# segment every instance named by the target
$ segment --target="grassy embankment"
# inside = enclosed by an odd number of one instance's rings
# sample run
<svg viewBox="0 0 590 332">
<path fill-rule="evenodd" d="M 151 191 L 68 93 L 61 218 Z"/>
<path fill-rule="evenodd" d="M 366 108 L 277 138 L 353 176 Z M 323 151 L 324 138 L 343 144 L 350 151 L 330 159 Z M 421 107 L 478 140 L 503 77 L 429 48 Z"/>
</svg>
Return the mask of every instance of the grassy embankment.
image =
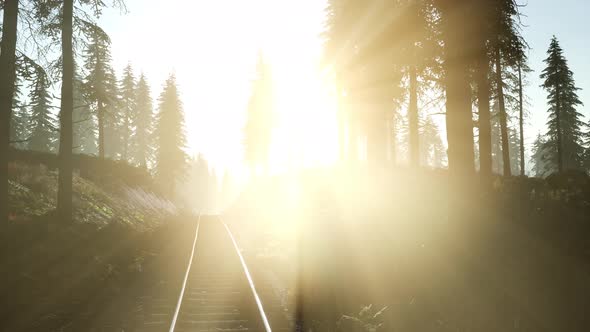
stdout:
<svg viewBox="0 0 590 332">
<path fill-rule="evenodd" d="M 167 243 L 171 242 L 183 220 L 182 213 L 169 201 L 157 194 L 149 176 L 145 171 L 114 162 L 96 160 L 91 157 L 82 157 L 83 165 L 74 178 L 74 224 L 65 225 L 55 218 L 57 175 L 52 158 L 45 162 L 46 156 L 33 154 L 10 164 L 10 221 L 0 229 L 0 260 L 2 268 L 0 279 L 0 331 L 88 331 L 109 325 L 113 331 L 133 325 L 132 313 L 136 310 L 139 284 L 146 279 L 146 272 Z"/>
</svg>

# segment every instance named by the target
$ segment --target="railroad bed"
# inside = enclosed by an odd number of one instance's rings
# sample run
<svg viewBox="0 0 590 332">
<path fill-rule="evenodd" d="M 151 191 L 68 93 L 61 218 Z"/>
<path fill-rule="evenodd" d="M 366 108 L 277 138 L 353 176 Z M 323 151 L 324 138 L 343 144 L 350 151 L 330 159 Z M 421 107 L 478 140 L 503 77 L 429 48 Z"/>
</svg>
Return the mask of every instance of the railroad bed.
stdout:
<svg viewBox="0 0 590 332">
<path fill-rule="evenodd" d="M 251 272 L 258 277 L 262 274 L 249 270 L 228 227 L 218 218 L 202 218 L 194 224 L 194 238 L 186 251 L 191 254 L 189 259 L 186 252 L 177 256 L 186 258 L 181 277 L 174 273 L 164 274 L 169 276 L 163 279 L 142 297 L 138 318 L 137 331 L 203 332 L 208 331 L 290 331 L 287 315 L 273 292 L 272 286 L 265 280 L 252 278 Z"/>
</svg>

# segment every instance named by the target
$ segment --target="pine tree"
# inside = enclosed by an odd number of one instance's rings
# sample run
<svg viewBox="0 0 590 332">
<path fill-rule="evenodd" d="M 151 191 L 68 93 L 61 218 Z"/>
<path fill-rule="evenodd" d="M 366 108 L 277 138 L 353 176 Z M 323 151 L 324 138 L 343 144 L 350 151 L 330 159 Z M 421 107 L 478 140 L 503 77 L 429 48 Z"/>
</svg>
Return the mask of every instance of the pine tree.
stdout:
<svg viewBox="0 0 590 332">
<path fill-rule="evenodd" d="M 504 175 L 511 175 L 509 140 L 509 124 L 508 103 L 506 75 L 509 70 L 515 68 L 518 63 L 526 63 L 526 58 L 523 51 L 528 47 L 520 34 L 518 5 L 515 0 L 488 0 L 484 1 L 472 1 L 473 10 L 473 16 L 476 20 L 475 29 L 476 43 L 475 80 L 477 85 L 478 118 L 480 161 L 480 170 L 483 183 L 491 184 L 491 174 L 493 170 L 493 164 L 499 164 L 493 157 L 493 147 L 496 143 L 492 141 L 492 122 L 497 121 L 500 128 L 499 136 L 494 138 L 500 140 L 500 148 L 502 171 Z M 493 93 L 497 109 L 496 120 L 492 119 L 490 108 L 490 99 Z"/>
<path fill-rule="evenodd" d="M 502 58 L 502 98 L 507 117 L 506 123 L 508 148 L 507 153 L 509 157 L 509 169 L 510 174 L 519 174 L 521 165 L 520 142 L 519 134 L 514 128 L 518 127 L 514 123 L 520 120 L 518 111 L 520 106 L 519 103 L 519 85 L 518 74 L 513 66 L 509 66 L 507 61 Z M 504 166 L 505 151 L 503 147 L 502 130 L 502 116 L 500 98 L 498 98 L 497 82 L 498 82 L 495 72 L 490 79 L 494 90 L 492 97 L 491 109 L 492 109 L 490 121 L 491 127 L 491 146 L 492 168 L 493 173 L 498 174 L 508 174 Z"/>
<path fill-rule="evenodd" d="M 184 115 L 176 84 L 176 79 L 174 75 L 170 75 L 159 98 L 159 107 L 154 134 L 156 138 L 156 176 L 162 185 L 165 192 L 170 195 L 173 195 L 176 187 L 176 183 L 185 175 L 187 163 L 187 156 L 184 150 L 186 143 L 186 139 L 184 129 Z"/>
<path fill-rule="evenodd" d="M 442 168 L 445 164 L 446 155 L 438 127 L 429 115 L 423 122 L 421 128 L 421 135 L 422 139 L 421 150 L 421 164 L 426 166 L 427 165 L 434 168 Z"/>
<path fill-rule="evenodd" d="M 476 86 L 477 100 L 477 117 L 478 145 L 475 146 L 481 181 L 484 187 L 489 187 L 491 184 L 493 169 L 492 144 L 492 119 L 490 105 L 490 100 L 492 92 L 490 82 L 491 67 L 490 66 L 490 40 L 493 36 L 490 22 L 492 3 L 489 1 L 481 1 L 476 4 L 475 16 L 478 22 L 475 26 L 475 51 L 474 72 L 474 82 Z"/>
<path fill-rule="evenodd" d="M 326 56 L 324 60 L 334 68 L 339 91 L 339 101 L 338 118 L 339 122 L 338 131 L 341 160 L 347 159 L 354 162 L 358 157 L 357 145 L 359 133 L 359 118 L 356 105 L 352 102 L 355 98 L 354 91 L 355 79 L 353 63 L 355 62 L 356 49 L 361 29 L 367 27 L 358 25 L 359 18 L 365 13 L 365 3 L 361 1 L 335 0 L 328 0 L 325 38 L 326 42 L 324 47 Z M 358 35 L 354 33 L 355 27 L 359 29 Z M 248 160 L 248 151 L 246 151 L 246 160 L 251 164 Z"/>
<path fill-rule="evenodd" d="M 116 84 L 117 78 L 113 72 L 111 90 L 110 96 L 112 96 L 111 103 L 105 106 L 104 129 L 104 133 L 105 137 L 104 141 L 105 151 L 105 157 L 118 160 L 122 159 L 123 151 L 123 134 L 124 130 L 123 125 L 120 100 L 118 98 L 118 88 Z"/>
<path fill-rule="evenodd" d="M 135 112 L 136 116 L 133 125 L 135 129 L 132 139 L 133 143 L 133 160 L 142 167 L 147 168 L 148 164 L 153 160 L 153 142 L 152 138 L 153 126 L 153 110 L 152 99 L 150 93 L 150 89 L 145 76 L 141 73 L 137 87 L 136 95 L 137 99 Z"/>
<path fill-rule="evenodd" d="M 433 57 L 430 46 L 438 43 L 432 43 L 430 32 L 433 22 L 429 20 L 431 11 L 430 1 L 386 1 L 372 2 L 360 0 L 329 0 L 327 13 L 325 59 L 334 70 L 341 100 L 341 105 L 347 105 L 339 108 L 339 131 L 341 155 L 347 155 L 349 160 L 356 161 L 359 157 L 359 141 L 364 142 L 367 161 L 378 163 L 384 161 L 389 153 L 386 147 L 391 139 L 392 125 L 390 121 L 394 104 L 405 97 L 405 92 L 409 93 L 408 113 L 411 118 L 411 138 L 414 161 L 418 161 L 418 99 L 420 91 L 419 87 L 424 84 L 424 77 L 430 61 Z"/>
<path fill-rule="evenodd" d="M 97 135 L 98 127 L 95 115 L 91 109 L 89 101 L 86 100 L 84 93 L 84 83 L 76 72 L 74 79 L 73 86 L 73 103 L 74 107 L 73 116 L 73 142 L 74 152 L 91 155 L 97 155 L 98 151 L 98 142 Z"/>
<path fill-rule="evenodd" d="M 272 82 L 272 78 L 269 66 L 264 60 L 262 54 L 259 54 L 257 66 L 257 76 L 253 83 L 252 91 L 247 110 L 247 118 L 244 133 L 245 159 L 252 173 L 256 174 L 258 169 L 262 168 L 263 173 L 267 171 L 273 126 L 274 107 Z"/>
<path fill-rule="evenodd" d="M 431 166 L 434 168 L 439 168 L 439 169 L 448 167 L 447 166 L 447 150 L 442 141 L 439 134 L 438 138 L 432 146 L 432 153 Z"/>
<path fill-rule="evenodd" d="M 57 125 L 56 120 L 52 112 L 51 97 L 49 90 L 49 84 L 48 77 L 42 69 L 38 68 L 36 73 L 34 82 L 31 84 L 29 97 L 31 105 L 31 120 L 30 124 L 32 127 L 30 140 L 28 142 L 28 148 L 32 150 L 44 152 L 54 151 L 56 140 L 57 142 Z"/>
<path fill-rule="evenodd" d="M 30 137 L 29 123 L 30 119 L 30 115 L 27 108 L 23 104 L 21 100 L 22 96 L 22 87 L 21 78 L 17 76 L 15 80 L 14 92 L 12 102 L 12 113 L 10 121 L 10 138 L 11 146 L 21 149 L 25 148 Z"/>
<path fill-rule="evenodd" d="M 552 172 L 552 168 L 550 165 L 550 154 L 547 150 L 548 147 L 546 139 L 539 133 L 533 143 L 532 150 L 531 160 L 530 160 L 532 168 L 531 169 L 533 175 L 539 177 L 545 177 Z"/>
<path fill-rule="evenodd" d="M 520 145 L 519 149 L 520 157 L 520 175 L 525 176 L 526 169 L 525 168 L 524 124 L 525 118 L 527 115 L 525 108 L 525 104 L 526 104 L 524 92 L 524 87 L 527 83 L 526 78 L 526 74 L 532 72 L 532 69 L 525 63 L 524 56 L 520 58 L 517 65 L 518 81 L 518 94 L 519 102 L 518 106 L 519 114 L 518 118 L 519 122 L 519 139 Z"/>
<path fill-rule="evenodd" d="M 577 94 L 578 89 L 575 85 L 573 73 L 569 68 L 558 41 L 555 35 L 551 41 L 550 46 L 547 52 L 548 56 L 544 61 L 547 66 L 540 76 L 544 81 L 542 86 L 548 93 L 549 116 L 546 148 L 550 153 L 550 168 L 559 172 L 570 169 L 580 169 L 583 164 L 583 134 L 582 129 L 584 125 L 581 119 L 583 115 L 575 109 L 582 104 Z"/>
<path fill-rule="evenodd" d="M 509 132 L 509 142 L 510 158 L 511 174 L 519 174 L 520 172 L 519 168 L 520 168 L 520 139 L 518 131 L 510 127 Z"/>
<path fill-rule="evenodd" d="M 496 91 L 498 99 L 499 110 L 498 115 L 498 119 L 500 127 L 500 136 L 502 157 L 503 173 L 504 176 L 511 176 L 509 149 L 507 117 L 508 117 L 505 104 L 504 83 L 502 76 L 503 67 L 501 65 L 501 52 L 499 48 L 497 48 L 495 57 Z"/>
<path fill-rule="evenodd" d="M 88 73 L 84 80 L 84 87 L 85 97 L 96 116 L 98 123 L 98 156 L 102 158 L 106 157 L 117 158 L 120 145 L 119 121 L 117 99 L 116 78 L 113 70 L 110 64 L 111 59 L 109 47 L 110 45 L 110 39 L 106 33 L 99 27 L 95 25 L 91 27 L 90 42 L 84 52 L 85 67 Z"/>
<path fill-rule="evenodd" d="M 527 99 L 524 93 L 524 87 L 527 83 L 526 76 L 531 71 L 526 62 L 526 56 L 523 54 L 518 56 L 516 64 L 512 64 L 510 60 L 502 59 L 502 71 L 503 93 L 504 104 L 507 116 L 508 144 L 508 148 L 510 164 L 510 174 L 516 174 L 525 175 L 524 122 L 527 115 L 526 109 L 527 103 Z M 502 147 L 501 128 L 501 124 L 500 120 L 501 114 L 497 96 L 494 96 L 494 101 L 493 105 L 494 111 L 493 124 L 499 126 L 494 130 L 499 129 L 494 133 L 493 152 L 494 162 L 501 167 L 493 170 L 501 174 L 504 170 L 504 155 Z M 492 85 L 497 86 L 497 77 L 492 78 Z M 513 145 L 518 143 L 518 147 Z"/>
<path fill-rule="evenodd" d="M 441 26 L 441 34 L 444 45 L 444 70 L 445 74 L 442 83 L 444 87 L 446 96 L 446 126 L 448 146 L 448 153 L 449 175 L 457 190 L 462 191 L 461 188 L 472 185 L 475 172 L 472 104 L 471 83 L 468 78 L 469 64 L 464 60 L 470 57 L 473 46 L 473 31 L 477 20 L 469 6 L 472 2 L 467 0 L 457 1 L 451 1 L 435 0 L 435 5 L 440 12 Z M 456 200 L 453 204 L 461 205 L 463 200 Z"/>
<path fill-rule="evenodd" d="M 419 159 L 421 146 L 419 136 L 419 112 L 418 103 L 420 95 L 423 91 L 428 77 L 439 71 L 439 64 L 436 60 L 437 55 L 440 54 L 439 41 L 434 10 L 429 1 L 421 0 L 412 0 L 408 1 L 400 1 L 398 5 L 401 12 L 391 29 L 392 42 L 395 43 L 397 52 L 393 56 L 401 66 L 408 82 L 407 90 L 409 97 L 408 114 L 409 136 L 409 156 L 410 164 L 415 167 L 419 166 Z"/>
<path fill-rule="evenodd" d="M 588 130 L 585 135 L 585 139 L 584 144 L 586 148 L 585 147 L 584 156 L 584 167 L 589 174 L 590 172 L 590 130 Z M 586 128 L 590 128 L 590 123 L 588 123 Z"/>
<path fill-rule="evenodd" d="M 505 176 L 511 175 L 509 139 L 508 118 L 505 96 L 505 81 L 503 75 L 506 66 L 515 66 L 519 63 L 522 63 L 524 52 L 526 45 L 519 33 L 518 16 L 518 5 L 515 0 L 495 0 L 493 3 L 493 14 L 491 22 L 494 37 L 492 40 L 492 50 L 495 73 L 495 83 L 499 109 L 498 117 L 499 117 L 501 139 L 503 172 Z"/>
<path fill-rule="evenodd" d="M 506 176 L 511 176 L 510 155 L 508 125 L 508 115 L 506 109 L 505 94 L 505 82 L 503 76 L 505 60 L 512 55 L 514 42 L 519 40 L 517 33 L 517 26 L 514 17 L 518 14 L 516 1 L 512 0 L 495 0 L 493 8 L 494 13 L 492 20 L 493 31 L 496 39 L 492 41 L 493 49 L 493 55 L 496 95 L 498 99 L 498 118 L 500 125 L 500 138 L 501 138 L 503 174 Z"/>
<path fill-rule="evenodd" d="M 503 170 L 503 159 L 501 143 L 500 128 L 500 124 L 498 118 L 497 104 L 496 103 L 494 115 L 493 114 L 491 121 L 491 141 L 492 163 L 492 170 L 494 174 L 501 174 Z"/>
<path fill-rule="evenodd" d="M 132 136 L 134 132 L 134 125 L 136 121 L 136 83 L 132 68 L 129 63 L 124 70 L 120 85 L 120 110 L 121 120 L 122 152 L 122 160 L 129 162 L 131 158 L 130 159 L 131 150 L 133 150 L 132 143 Z"/>
<path fill-rule="evenodd" d="M 69 223 L 73 221 L 72 217 L 73 207 L 72 202 L 73 186 L 73 161 L 72 157 L 74 133 L 73 115 L 74 111 L 74 87 L 75 73 L 74 50 L 74 40 L 79 34 L 74 32 L 81 32 L 81 34 L 92 35 L 96 26 L 88 20 L 92 16 L 99 17 L 107 5 L 104 1 L 86 0 L 81 0 L 74 5 L 75 0 L 66 0 L 62 1 L 32 1 L 34 18 L 41 22 L 40 33 L 52 40 L 54 45 L 59 41 L 61 45 L 61 74 L 62 78 L 61 91 L 61 105 L 59 118 L 60 122 L 59 157 L 59 171 L 57 208 L 59 217 L 63 223 Z M 123 7 L 122 0 L 114 0 L 111 5 Z"/>
</svg>

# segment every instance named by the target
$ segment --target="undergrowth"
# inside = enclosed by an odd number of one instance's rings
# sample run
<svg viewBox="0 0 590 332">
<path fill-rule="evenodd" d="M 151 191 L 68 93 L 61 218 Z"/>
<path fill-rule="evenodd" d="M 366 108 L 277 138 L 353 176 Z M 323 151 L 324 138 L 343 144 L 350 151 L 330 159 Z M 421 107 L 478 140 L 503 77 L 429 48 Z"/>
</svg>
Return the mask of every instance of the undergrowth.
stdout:
<svg viewBox="0 0 590 332">
<path fill-rule="evenodd" d="M 9 195 L 10 211 L 9 222 L 0 228 L 0 263 L 2 270 L 0 279 L 0 331 L 91 331 L 105 315 L 105 310 L 111 310 L 108 316 L 111 324 L 116 313 L 129 313 L 133 310 L 135 295 L 132 291 L 134 285 L 144 278 L 146 267 L 159 254 L 161 246 L 165 244 L 189 216 L 185 216 L 169 201 L 151 192 L 149 186 L 130 186 L 123 183 L 110 181 L 95 182 L 75 174 L 73 184 L 74 223 L 65 225 L 56 216 L 55 210 L 57 193 L 57 172 L 41 165 L 33 165 L 22 163 L 10 163 L 9 168 L 10 176 Z M 131 320 L 121 317 L 120 324 L 128 324 Z"/>
<path fill-rule="evenodd" d="M 148 228 L 153 227 L 165 217 L 178 212 L 171 202 L 141 187 L 134 188 L 114 183 L 106 182 L 98 184 L 75 174 L 73 184 L 74 194 L 73 198 L 74 212 L 74 220 L 78 223 L 92 223 L 101 226 L 114 222 L 130 225 L 139 228 Z M 12 163 L 10 167 L 9 196 L 11 210 L 9 220 L 13 223 L 25 222 L 35 220 L 52 213 L 56 206 L 57 188 L 57 171 L 47 169 L 42 165 L 33 166 L 20 163 Z"/>
</svg>

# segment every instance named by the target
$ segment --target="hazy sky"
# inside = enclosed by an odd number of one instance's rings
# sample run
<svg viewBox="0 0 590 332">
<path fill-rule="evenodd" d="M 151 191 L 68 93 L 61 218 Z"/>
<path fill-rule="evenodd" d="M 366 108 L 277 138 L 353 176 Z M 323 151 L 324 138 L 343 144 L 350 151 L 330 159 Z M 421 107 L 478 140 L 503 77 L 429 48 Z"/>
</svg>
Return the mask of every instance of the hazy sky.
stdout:
<svg viewBox="0 0 590 332">
<path fill-rule="evenodd" d="M 582 89 L 579 93 L 580 99 L 586 104 L 579 109 L 585 116 L 585 122 L 589 124 L 590 108 L 590 40 L 588 34 L 590 30 L 590 20 L 588 16 L 590 12 L 590 0 L 528 0 L 527 5 L 521 10 L 524 15 L 523 22 L 526 26 L 523 32 L 524 36 L 531 47 L 529 64 L 534 71 L 529 78 L 530 84 L 527 88 L 526 93 L 530 98 L 531 105 L 529 109 L 531 117 L 530 121 L 529 137 L 534 137 L 539 130 L 544 132 L 547 119 L 546 93 L 539 87 L 542 82 L 539 77 L 546 64 L 542 62 L 546 57 L 546 50 L 548 49 L 550 40 L 553 35 L 557 37 L 569 62 L 570 68 L 574 73 L 574 78 L 578 87 Z M 526 143 L 532 143 L 529 139 Z"/>
<path fill-rule="evenodd" d="M 249 94 L 258 50 L 262 49 L 272 61 L 280 81 L 286 82 L 285 77 L 292 76 L 295 83 L 310 80 L 309 75 L 315 72 L 314 64 L 320 53 L 320 40 L 317 34 L 321 27 L 323 18 L 323 0 L 217 0 L 213 1 L 195 0 L 127 0 L 128 15 L 120 15 L 118 10 L 107 10 L 100 22 L 112 38 L 112 53 L 115 67 L 118 72 L 130 61 L 137 72 L 143 71 L 150 81 L 154 96 L 158 95 L 168 74 L 174 72 L 177 76 L 182 100 L 184 104 L 189 145 L 192 153 L 203 152 L 213 164 L 220 167 L 241 162 L 241 147 L 244 112 Z"/>
<path fill-rule="evenodd" d="M 108 10 L 100 21 L 113 40 L 112 52 L 115 66 L 118 72 L 130 61 L 137 72 L 143 71 L 150 81 L 154 96 L 157 97 L 168 74 L 172 72 L 176 73 L 185 108 L 189 146 L 192 153 L 203 152 L 215 166 L 220 167 L 241 162 L 241 145 L 245 106 L 249 93 L 257 50 L 262 48 L 273 61 L 280 85 L 287 91 L 285 99 L 296 99 L 283 121 L 291 124 L 297 121 L 292 114 L 298 114 L 302 132 L 293 135 L 301 139 L 306 138 L 311 142 L 301 148 L 308 150 L 315 148 L 312 142 L 322 135 L 322 130 L 305 123 L 303 114 L 314 110 L 310 103 L 327 102 L 314 97 L 321 84 L 314 85 L 317 80 L 317 59 L 320 53 L 321 41 L 317 34 L 321 30 L 325 0 L 214 0 L 127 0 L 128 15 L 120 15 L 118 11 Z M 526 143 L 530 144 L 538 131 L 545 131 L 546 113 L 546 95 L 540 87 L 539 75 L 544 67 L 543 60 L 552 35 L 556 35 L 560 41 L 579 87 L 581 100 L 589 105 L 582 107 L 582 112 L 588 117 L 590 106 L 590 46 L 588 42 L 590 3 L 586 0 L 530 0 L 522 10 L 525 27 L 523 33 L 531 48 L 530 65 L 534 71 L 529 77 L 530 84 L 525 90 L 530 99 L 530 115 Z M 330 114 L 326 114 L 322 125 L 331 122 Z M 322 159 L 322 149 L 316 148 L 318 158 Z M 335 143 L 325 139 L 324 148 Z M 288 140 L 284 132 L 282 145 Z"/>
</svg>

